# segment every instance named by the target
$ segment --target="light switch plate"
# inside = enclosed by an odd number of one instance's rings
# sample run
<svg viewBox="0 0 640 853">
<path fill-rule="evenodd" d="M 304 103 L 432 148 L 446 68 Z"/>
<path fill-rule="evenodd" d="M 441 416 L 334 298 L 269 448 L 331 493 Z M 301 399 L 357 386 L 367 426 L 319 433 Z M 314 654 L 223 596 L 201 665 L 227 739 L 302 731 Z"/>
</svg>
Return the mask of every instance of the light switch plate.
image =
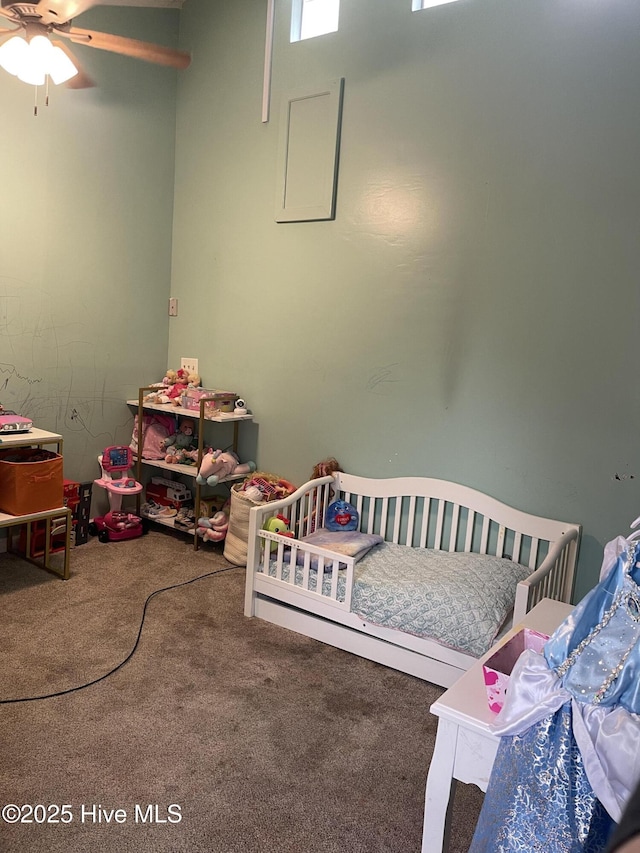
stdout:
<svg viewBox="0 0 640 853">
<path fill-rule="evenodd" d="M 198 358 L 188 358 L 184 357 L 186 358 L 181 358 L 181 363 L 180 365 L 181 369 L 185 370 L 189 373 L 199 373 L 198 362 Z"/>
</svg>

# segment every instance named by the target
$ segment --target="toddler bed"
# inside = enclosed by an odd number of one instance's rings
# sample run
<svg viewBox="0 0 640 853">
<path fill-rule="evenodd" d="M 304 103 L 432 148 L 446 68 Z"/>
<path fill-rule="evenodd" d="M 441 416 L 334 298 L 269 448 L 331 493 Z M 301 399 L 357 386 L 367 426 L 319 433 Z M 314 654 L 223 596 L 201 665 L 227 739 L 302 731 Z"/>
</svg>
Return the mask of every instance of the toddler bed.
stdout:
<svg viewBox="0 0 640 853">
<path fill-rule="evenodd" d="M 419 477 L 371 479 L 340 472 L 307 482 L 287 498 L 250 509 L 245 602 L 245 616 L 255 616 L 447 688 L 491 646 L 498 635 L 517 622 L 543 597 L 570 602 L 582 526 L 523 513 L 468 487 L 441 480 Z M 360 528 L 352 533 L 330 533 L 324 528 L 326 509 L 336 499 L 348 501 L 358 512 Z M 268 520 L 278 514 L 287 518 L 292 537 L 263 529 Z"/>
</svg>

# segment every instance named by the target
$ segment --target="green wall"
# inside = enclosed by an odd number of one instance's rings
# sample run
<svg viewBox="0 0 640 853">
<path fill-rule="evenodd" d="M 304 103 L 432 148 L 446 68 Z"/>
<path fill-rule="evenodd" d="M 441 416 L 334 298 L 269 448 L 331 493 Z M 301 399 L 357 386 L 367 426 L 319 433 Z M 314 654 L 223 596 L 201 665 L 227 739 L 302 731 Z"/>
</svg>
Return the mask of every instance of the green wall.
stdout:
<svg viewBox="0 0 640 853">
<path fill-rule="evenodd" d="M 133 417 L 122 401 L 135 395 L 140 383 L 166 368 L 175 141 L 176 72 L 75 44 L 73 51 L 97 84 L 95 88 L 80 90 L 52 87 L 49 106 L 33 116 L 34 89 L 0 70 L 0 102 L 2 106 L 0 157 L 2 180 L 0 206 L 0 403 L 32 417 L 39 427 L 64 434 L 64 476 L 87 481 L 100 474 L 96 456 L 108 444 L 130 441 Z M 179 12 L 112 8 L 89 11 L 77 21 L 79 26 L 175 45 L 178 41 Z"/>
<path fill-rule="evenodd" d="M 339 33 L 293 45 L 289 44 L 289 0 L 277 0 L 271 121 L 260 122 L 266 1 L 187 0 L 182 11 L 101 7 L 82 15 L 81 25 L 192 50 L 192 66 L 181 73 L 80 46 L 73 48 L 100 86 L 87 91 L 54 90 L 50 107 L 33 118 L 31 88 L 0 72 L 2 193 L 0 204 L 0 401 L 65 436 L 65 476 L 89 480 L 97 474 L 96 454 L 108 443 L 129 440 L 132 416 L 123 404 L 140 384 L 156 381 L 183 356 L 197 357 L 206 386 L 239 391 L 256 415 L 242 432 L 242 452 L 262 467 L 302 483 L 322 457 L 333 453 L 348 471 L 375 476 L 422 474 L 469 484 L 524 510 L 580 522 L 585 526 L 577 598 L 596 581 L 603 545 L 640 514 L 633 337 L 638 319 L 640 114 L 636 107 L 640 54 L 636 47 L 640 8 L 634 0 L 465 0 L 412 14 L 409 0 L 343 0 Z M 280 108 L 283 93 L 338 77 L 346 79 L 335 221 L 277 224 L 274 219 Z M 179 316 L 167 317 L 167 296 L 179 299 Z"/>
<path fill-rule="evenodd" d="M 180 16 L 180 43 L 193 51 L 193 65 L 178 78 L 176 182 L 171 293 L 179 299 L 179 314 L 169 325 L 169 367 L 185 355 L 198 357 L 205 386 L 239 391 L 256 414 L 256 427 L 245 432 L 243 451 L 263 467 L 302 483 L 317 460 L 333 453 L 348 471 L 375 476 L 422 474 L 458 481 L 478 488 L 522 509 L 584 524 L 578 598 L 596 581 L 604 542 L 620 532 L 640 513 L 634 334 L 638 318 L 640 171 L 639 51 L 640 5 L 634 0 L 466 0 L 412 14 L 409 0 L 342 0 L 339 33 L 292 45 L 288 41 L 290 0 L 277 0 L 271 122 L 260 122 L 266 1 L 187 0 Z M 336 221 L 278 224 L 274 220 L 280 103 L 284 92 L 337 77 L 346 78 Z"/>
</svg>

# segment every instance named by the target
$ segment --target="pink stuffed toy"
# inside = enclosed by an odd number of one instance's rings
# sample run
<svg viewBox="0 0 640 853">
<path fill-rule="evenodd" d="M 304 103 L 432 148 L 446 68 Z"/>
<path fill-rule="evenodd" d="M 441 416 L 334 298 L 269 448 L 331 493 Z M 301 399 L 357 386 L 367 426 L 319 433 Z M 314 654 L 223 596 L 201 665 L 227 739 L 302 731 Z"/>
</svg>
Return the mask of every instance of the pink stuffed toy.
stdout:
<svg viewBox="0 0 640 853">
<path fill-rule="evenodd" d="M 255 462 L 240 463 L 236 453 L 217 450 L 210 450 L 203 458 L 196 480 L 201 485 L 206 484 L 214 487 L 218 482 L 232 476 L 248 474 L 256 470 Z"/>
<path fill-rule="evenodd" d="M 198 535 L 205 541 L 220 541 L 224 539 L 227 532 L 229 521 L 228 513 L 224 509 L 217 512 L 210 518 L 203 517 L 198 519 Z"/>
</svg>

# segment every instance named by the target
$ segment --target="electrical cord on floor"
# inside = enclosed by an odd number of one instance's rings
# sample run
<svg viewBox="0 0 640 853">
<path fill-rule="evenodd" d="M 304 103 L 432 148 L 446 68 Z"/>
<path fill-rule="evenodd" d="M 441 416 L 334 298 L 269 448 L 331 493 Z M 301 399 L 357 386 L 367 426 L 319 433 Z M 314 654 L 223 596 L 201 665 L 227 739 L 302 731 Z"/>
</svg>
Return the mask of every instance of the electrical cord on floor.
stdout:
<svg viewBox="0 0 640 853">
<path fill-rule="evenodd" d="M 138 634 L 133 647 L 127 656 L 110 671 L 95 679 L 84 684 L 63 690 L 38 696 L 8 699 L 0 699 L 0 705 L 37 701 L 58 697 L 79 691 L 96 684 L 108 678 L 124 666 L 133 656 L 136 651 L 140 641 L 145 620 L 147 608 L 152 598 L 162 593 L 195 583 L 197 581 L 240 568 L 237 566 L 230 566 L 203 574 L 183 582 L 159 589 L 149 594 L 144 603 Z"/>
</svg>

